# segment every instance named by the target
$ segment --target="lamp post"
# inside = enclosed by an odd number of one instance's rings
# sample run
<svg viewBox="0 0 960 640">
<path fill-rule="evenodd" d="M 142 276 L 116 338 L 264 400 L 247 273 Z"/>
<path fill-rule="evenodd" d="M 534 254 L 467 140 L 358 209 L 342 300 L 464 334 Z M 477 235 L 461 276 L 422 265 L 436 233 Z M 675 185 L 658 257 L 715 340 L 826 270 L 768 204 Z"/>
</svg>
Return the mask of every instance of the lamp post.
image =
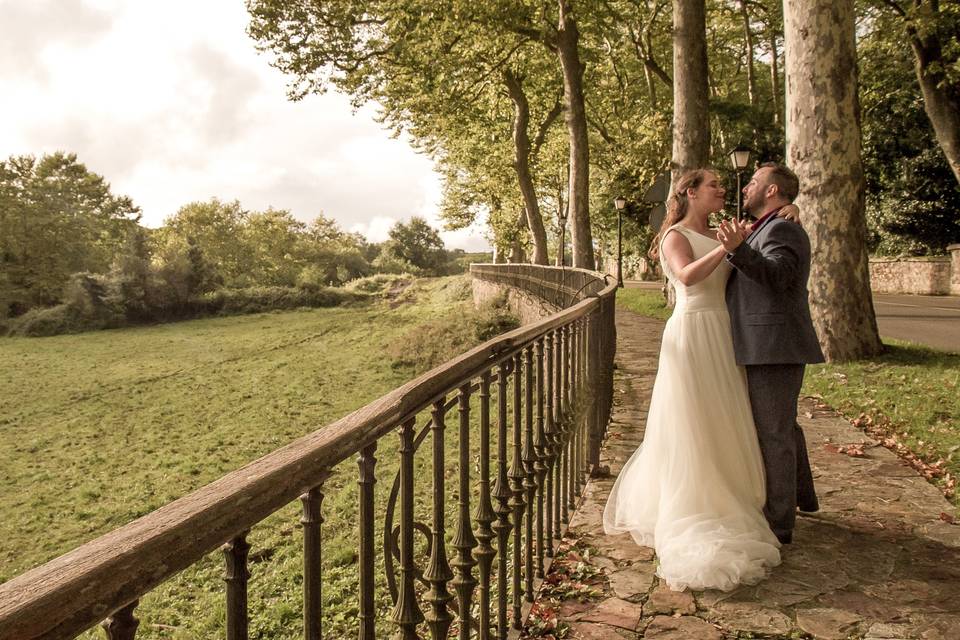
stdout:
<svg viewBox="0 0 960 640">
<path fill-rule="evenodd" d="M 741 208 L 742 195 L 741 180 L 741 172 L 748 166 L 750 155 L 750 149 L 739 145 L 729 153 L 729 157 L 736 173 L 737 181 L 737 194 L 736 198 L 737 206 L 737 220 L 742 219 Z"/>
<path fill-rule="evenodd" d="M 617 213 L 617 274 L 618 287 L 624 287 L 622 272 L 622 214 L 626 204 L 626 199 L 622 196 L 618 196 L 614 201 L 615 206 Z"/>
</svg>

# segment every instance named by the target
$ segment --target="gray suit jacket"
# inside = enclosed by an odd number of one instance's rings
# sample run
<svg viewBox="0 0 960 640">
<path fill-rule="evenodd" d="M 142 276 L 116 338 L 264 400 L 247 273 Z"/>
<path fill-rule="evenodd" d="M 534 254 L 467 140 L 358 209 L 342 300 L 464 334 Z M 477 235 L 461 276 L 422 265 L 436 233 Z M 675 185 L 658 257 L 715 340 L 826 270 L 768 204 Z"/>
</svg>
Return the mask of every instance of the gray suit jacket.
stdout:
<svg viewBox="0 0 960 640">
<path fill-rule="evenodd" d="M 727 259 L 734 268 L 727 285 L 726 300 L 732 323 L 734 349 L 737 363 L 741 365 L 770 364 L 799 364 L 823 362 L 824 358 L 810 316 L 807 285 L 810 268 L 810 240 L 801 225 L 772 215 L 742 243 Z"/>
</svg>

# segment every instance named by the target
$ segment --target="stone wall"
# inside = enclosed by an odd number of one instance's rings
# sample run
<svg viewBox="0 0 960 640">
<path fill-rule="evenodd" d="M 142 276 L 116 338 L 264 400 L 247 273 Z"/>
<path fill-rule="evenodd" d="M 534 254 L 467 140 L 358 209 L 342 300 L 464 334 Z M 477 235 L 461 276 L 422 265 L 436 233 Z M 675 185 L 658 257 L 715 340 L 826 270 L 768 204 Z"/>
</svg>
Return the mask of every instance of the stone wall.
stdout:
<svg viewBox="0 0 960 640">
<path fill-rule="evenodd" d="M 935 258 L 871 258 L 869 263 L 871 287 L 874 292 L 888 293 L 943 295 L 951 293 L 951 257 L 937 257 Z M 960 262 L 960 257 L 954 256 L 954 262 Z"/>
<path fill-rule="evenodd" d="M 949 254 L 950 252 L 951 260 L 950 293 L 953 295 L 960 295 L 960 244 L 952 244 L 947 247 Z"/>
<path fill-rule="evenodd" d="M 528 294 L 520 289 L 473 277 L 472 282 L 473 299 L 475 307 L 500 300 L 505 298 L 507 306 L 517 315 L 522 325 L 527 325 L 541 320 L 557 312 L 559 308 L 543 300 Z"/>
</svg>

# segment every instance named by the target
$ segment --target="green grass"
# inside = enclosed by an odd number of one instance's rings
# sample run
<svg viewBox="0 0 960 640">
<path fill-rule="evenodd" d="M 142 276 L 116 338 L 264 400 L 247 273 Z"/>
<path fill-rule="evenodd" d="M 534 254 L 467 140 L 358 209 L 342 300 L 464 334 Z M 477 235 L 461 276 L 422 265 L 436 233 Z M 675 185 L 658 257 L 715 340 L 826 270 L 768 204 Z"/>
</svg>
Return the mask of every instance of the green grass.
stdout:
<svg viewBox="0 0 960 640">
<path fill-rule="evenodd" d="M 4 466 L 0 484 L 0 583 L 155 509 L 367 403 L 410 379 L 428 361 L 400 364 L 390 354 L 423 333 L 422 326 L 457 353 L 476 340 L 472 328 L 480 325 L 468 299 L 469 281 L 463 277 L 421 280 L 385 301 L 364 306 L 233 317 L 39 339 L 11 338 L 0 340 L 0 456 Z M 301 638 L 301 539 L 298 504 L 293 503 L 251 531 L 250 638 Z M 146 596 L 137 612 L 142 621 L 138 638 L 202 638 L 222 636 L 224 615 L 222 557 L 216 552 Z M 350 637 L 356 625 L 356 463 L 352 460 L 339 465 L 325 485 L 324 576 L 325 625 L 329 637 Z M 378 445 L 378 519 L 397 471 L 396 438 L 389 436 Z M 417 455 L 418 520 L 429 523 L 430 471 L 427 445 Z M 379 621 L 388 620 L 389 608 L 380 567 Z M 454 460 L 455 432 L 448 431 L 448 460 Z M 446 504 L 451 517 L 456 500 L 454 483 Z M 436 328 L 445 318 L 449 332 Z M 452 354 L 432 353 L 431 357 L 444 359 Z M 83 636 L 99 639 L 99 630 Z"/>
<path fill-rule="evenodd" d="M 804 393 L 819 396 L 829 405 L 894 446 L 900 444 L 929 465 L 938 465 L 943 470 L 938 473 L 934 467 L 935 480 L 948 494 L 952 493 L 951 479 L 960 475 L 960 365 L 960 354 L 953 354 L 899 341 L 885 339 L 886 352 L 879 356 L 845 364 L 825 364 L 808 367 L 804 385 Z M 960 504 L 954 494 L 954 504 Z"/>
<path fill-rule="evenodd" d="M 628 309 L 642 315 L 659 319 L 666 320 L 673 311 L 665 305 L 664 297 L 660 291 L 636 288 L 623 288 L 618 290 L 616 303 L 619 307 Z"/>
</svg>

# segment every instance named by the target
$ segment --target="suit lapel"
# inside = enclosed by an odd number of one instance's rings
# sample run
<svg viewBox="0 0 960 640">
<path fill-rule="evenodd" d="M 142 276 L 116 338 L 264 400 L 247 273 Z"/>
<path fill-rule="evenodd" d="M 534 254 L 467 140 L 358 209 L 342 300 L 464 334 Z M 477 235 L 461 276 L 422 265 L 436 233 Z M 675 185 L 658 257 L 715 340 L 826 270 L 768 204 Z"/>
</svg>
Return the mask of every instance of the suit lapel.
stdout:
<svg viewBox="0 0 960 640">
<path fill-rule="evenodd" d="M 776 215 L 772 215 L 762 222 L 763 224 L 753 229 L 746 239 L 746 242 L 752 246 L 757 239 L 761 230 L 770 224 L 776 217 Z"/>
</svg>

